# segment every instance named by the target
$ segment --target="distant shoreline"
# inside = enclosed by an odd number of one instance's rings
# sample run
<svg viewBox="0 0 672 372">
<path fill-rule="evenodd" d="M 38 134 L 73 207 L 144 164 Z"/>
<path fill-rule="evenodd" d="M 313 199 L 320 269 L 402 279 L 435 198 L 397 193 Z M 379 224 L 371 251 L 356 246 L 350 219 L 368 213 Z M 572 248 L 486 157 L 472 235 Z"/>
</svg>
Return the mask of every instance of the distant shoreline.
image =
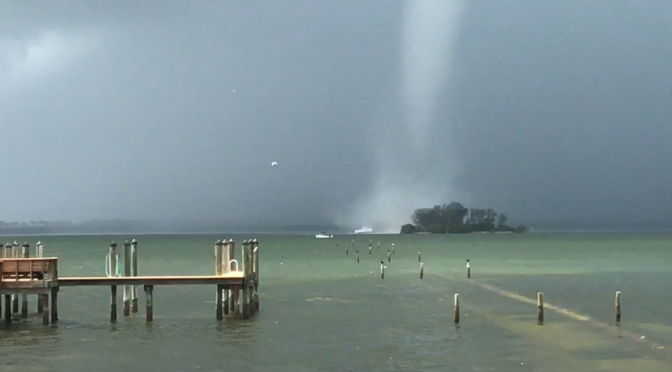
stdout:
<svg viewBox="0 0 672 372">
<path fill-rule="evenodd" d="M 74 232 L 70 231 L 60 232 L 56 232 L 0 231 L 0 238 L 5 237 L 39 237 L 43 236 L 47 237 L 68 236 L 147 236 L 170 235 L 243 235 L 247 234 L 268 235 L 286 235 L 311 236 L 316 233 L 313 231 L 285 231 L 279 230 L 275 231 L 259 230 L 251 230 L 205 231 L 113 231 L 89 232 Z M 592 229 L 588 230 L 568 229 L 542 229 L 530 231 L 529 234 L 624 234 L 651 233 L 672 233 L 672 228 L 667 229 L 630 229 L 626 230 L 612 229 Z M 336 231 L 333 234 L 335 238 L 342 236 L 361 236 L 392 235 L 405 235 L 397 233 L 381 234 L 376 233 L 366 234 L 355 234 L 354 232 Z M 483 233 L 475 233 L 475 235 L 510 235 L 515 233 L 495 232 L 491 233 L 485 232 Z M 415 235 L 438 235 L 427 233 L 416 233 Z"/>
</svg>

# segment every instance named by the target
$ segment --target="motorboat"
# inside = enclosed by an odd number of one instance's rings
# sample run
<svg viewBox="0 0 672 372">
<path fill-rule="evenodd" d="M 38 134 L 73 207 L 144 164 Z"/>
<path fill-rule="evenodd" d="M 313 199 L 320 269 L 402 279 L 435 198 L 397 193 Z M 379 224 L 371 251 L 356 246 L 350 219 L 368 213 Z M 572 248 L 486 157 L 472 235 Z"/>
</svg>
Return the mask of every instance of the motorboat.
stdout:
<svg viewBox="0 0 672 372">
<path fill-rule="evenodd" d="M 361 227 L 360 229 L 356 229 L 355 232 L 355 234 L 359 234 L 372 233 L 374 230 L 372 228 L 368 227 Z"/>
<path fill-rule="evenodd" d="M 333 238 L 333 235 L 325 232 L 320 232 L 320 233 L 315 235 L 316 238 L 320 239 L 324 239 Z"/>
</svg>

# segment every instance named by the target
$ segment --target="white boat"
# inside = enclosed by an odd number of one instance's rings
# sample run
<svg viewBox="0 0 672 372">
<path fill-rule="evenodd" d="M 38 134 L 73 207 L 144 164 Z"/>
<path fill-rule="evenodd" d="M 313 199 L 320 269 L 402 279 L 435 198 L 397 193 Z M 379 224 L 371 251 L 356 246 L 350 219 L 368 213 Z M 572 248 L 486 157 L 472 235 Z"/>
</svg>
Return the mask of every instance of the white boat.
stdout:
<svg viewBox="0 0 672 372">
<path fill-rule="evenodd" d="M 359 229 L 357 229 L 355 230 L 355 234 L 357 234 L 372 233 L 374 230 L 372 228 L 368 227 L 363 227 Z"/>
<path fill-rule="evenodd" d="M 324 239 L 329 238 L 333 238 L 333 236 L 334 235 L 323 232 L 319 232 L 321 233 L 315 235 L 316 238 Z"/>
</svg>

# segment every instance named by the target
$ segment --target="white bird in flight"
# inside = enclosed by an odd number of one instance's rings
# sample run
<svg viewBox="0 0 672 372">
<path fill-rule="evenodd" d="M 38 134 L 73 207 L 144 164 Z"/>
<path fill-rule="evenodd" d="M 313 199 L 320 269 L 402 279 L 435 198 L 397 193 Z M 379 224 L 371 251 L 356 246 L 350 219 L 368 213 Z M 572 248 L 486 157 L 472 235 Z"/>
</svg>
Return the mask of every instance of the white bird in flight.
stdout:
<svg viewBox="0 0 672 372">
<path fill-rule="evenodd" d="M 274 160 L 271 164 L 272 167 L 277 167 L 278 165 L 279 164 L 275 161 Z"/>
</svg>

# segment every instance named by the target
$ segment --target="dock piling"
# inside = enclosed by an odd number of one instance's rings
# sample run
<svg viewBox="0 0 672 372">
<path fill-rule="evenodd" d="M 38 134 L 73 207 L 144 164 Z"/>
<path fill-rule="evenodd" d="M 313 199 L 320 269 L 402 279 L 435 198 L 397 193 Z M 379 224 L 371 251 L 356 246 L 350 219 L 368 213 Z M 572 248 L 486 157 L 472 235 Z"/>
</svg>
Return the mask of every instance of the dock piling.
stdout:
<svg viewBox="0 0 672 372">
<path fill-rule="evenodd" d="M 230 312 L 236 315 L 239 311 L 237 302 L 239 298 L 239 287 L 235 286 L 234 288 L 229 289 L 229 294 Z M 235 242 L 233 239 L 229 239 L 229 245 L 227 265 L 230 272 L 238 268 L 234 261 L 236 256 L 235 255 Z"/>
<path fill-rule="evenodd" d="M 621 291 L 617 291 L 615 295 L 615 319 L 617 324 L 621 324 Z"/>
<path fill-rule="evenodd" d="M 43 305 L 42 322 L 43 325 L 49 325 L 50 323 L 50 308 L 49 297 L 50 297 L 48 293 L 42 293 L 41 296 Z"/>
<path fill-rule="evenodd" d="M 110 290 L 110 322 L 114 324 L 117 320 L 117 285 L 111 285 Z M 44 313 L 47 314 L 46 310 Z"/>
<path fill-rule="evenodd" d="M 5 294 L 4 299 L 5 297 L 5 301 L 4 316 L 5 324 L 11 324 L 12 320 L 12 295 L 10 294 Z"/>
<path fill-rule="evenodd" d="M 249 242 L 246 239 L 242 244 L 241 256 L 242 260 L 242 267 L 244 274 L 244 282 L 242 288 L 241 304 L 242 311 L 242 315 L 243 319 L 247 319 L 250 315 L 249 302 L 249 290 L 250 268 Z"/>
<path fill-rule="evenodd" d="M 123 277 L 131 277 L 131 246 L 130 241 L 126 240 L 123 246 Z M 123 316 L 130 316 L 130 302 L 131 292 L 130 285 L 127 284 L 123 286 Z"/>
<path fill-rule="evenodd" d="M 230 260 L 230 243 L 225 240 L 227 239 L 222 239 L 223 251 L 222 255 L 224 260 L 222 268 L 223 273 L 227 273 L 231 271 Z M 231 295 L 229 290 L 231 289 L 225 288 L 223 292 L 223 311 L 224 315 L 228 315 L 230 308 L 230 299 Z"/>
<path fill-rule="evenodd" d="M 19 312 L 19 294 L 15 294 L 11 296 L 13 297 L 12 301 L 12 313 L 14 314 L 18 314 Z M 12 245 L 12 256 L 10 257 L 16 258 L 21 258 L 20 247 L 17 241 L 14 241 Z"/>
<path fill-rule="evenodd" d="M 537 304 L 538 312 L 537 317 L 538 325 L 543 325 L 544 323 L 544 300 L 543 293 L 538 291 L 537 296 Z"/>
<path fill-rule="evenodd" d="M 223 246 L 224 244 L 219 240 L 218 239 L 215 243 L 214 249 L 215 271 L 215 275 L 221 276 L 223 272 Z"/>
<path fill-rule="evenodd" d="M 222 297 L 224 290 L 224 286 L 220 284 L 217 285 L 215 304 L 216 302 L 216 319 L 219 321 L 223 320 L 223 302 L 224 302 Z"/>
<path fill-rule="evenodd" d="M 132 261 L 132 271 L 131 275 L 134 277 L 138 277 L 138 241 L 134 238 L 131 243 Z M 138 293 L 136 285 L 131 285 L 131 310 L 134 314 L 138 312 Z"/>
<path fill-rule="evenodd" d="M 153 322 L 154 315 L 153 312 L 153 292 L 154 286 L 152 285 L 144 285 L 144 290 L 146 298 L 146 322 Z"/>
<path fill-rule="evenodd" d="M 422 280 L 424 277 L 424 263 L 421 262 L 420 265 L 420 279 Z"/>
<path fill-rule="evenodd" d="M 50 301 L 51 301 L 50 308 L 51 324 L 55 323 L 59 320 L 58 315 L 58 298 L 59 288 L 57 287 L 52 287 L 50 291 L 51 292 Z M 45 312 L 44 311 L 43 316 L 47 313 Z"/>
<path fill-rule="evenodd" d="M 454 294 L 454 323 L 459 326 L 460 320 L 460 300 L 459 293 Z"/>
<path fill-rule="evenodd" d="M 28 318 L 28 295 L 24 293 L 24 294 L 21 295 L 21 316 L 24 320 Z M 21 257 L 25 258 L 29 258 L 30 254 L 30 246 L 27 242 L 23 242 L 22 248 Z"/>
<path fill-rule="evenodd" d="M 43 245 L 39 240 L 36 245 L 36 257 L 43 257 Z M 42 301 L 42 297 L 41 295 L 37 295 L 37 312 L 38 314 L 42 314 L 43 310 Z"/>
<path fill-rule="evenodd" d="M 259 312 L 260 307 L 259 294 L 259 269 L 260 265 L 259 256 L 259 246 L 258 242 L 255 238 L 253 241 L 253 249 L 254 271 L 254 302 L 255 312 Z"/>
</svg>

